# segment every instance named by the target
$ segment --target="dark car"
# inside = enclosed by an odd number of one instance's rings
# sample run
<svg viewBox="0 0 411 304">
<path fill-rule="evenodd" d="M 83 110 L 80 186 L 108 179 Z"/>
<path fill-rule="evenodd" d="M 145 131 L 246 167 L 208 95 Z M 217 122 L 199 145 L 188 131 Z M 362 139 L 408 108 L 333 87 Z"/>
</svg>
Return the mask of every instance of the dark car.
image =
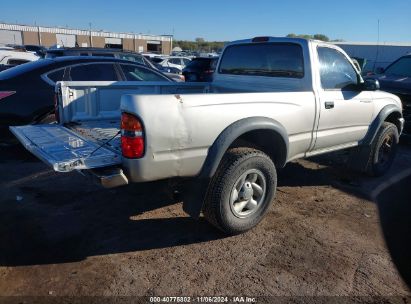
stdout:
<svg viewBox="0 0 411 304">
<path fill-rule="evenodd" d="M 56 81 L 169 81 L 173 81 L 161 73 L 146 66 L 128 61 L 114 58 L 94 57 L 63 57 L 52 59 L 44 59 L 22 65 L 0 72 L 0 139 L 10 133 L 7 130 L 9 125 L 20 125 L 40 122 L 51 113 L 54 111 L 54 89 Z"/>
<path fill-rule="evenodd" d="M 97 56 L 110 57 L 132 61 L 145 65 L 147 65 L 147 61 L 145 59 L 141 54 L 131 51 L 124 50 L 118 49 L 106 48 L 84 47 L 64 47 L 62 48 L 48 49 L 45 58 L 53 58 L 65 56 Z"/>
<path fill-rule="evenodd" d="M 212 76 L 215 70 L 218 59 L 217 57 L 212 57 L 208 58 L 204 57 L 197 57 L 192 60 L 183 70 L 183 74 L 187 82 L 208 82 L 212 80 Z"/>
<path fill-rule="evenodd" d="M 395 61 L 386 68 L 379 71 L 381 74 L 370 76 L 373 78 L 379 80 L 381 89 L 382 90 L 392 93 L 396 95 L 401 99 L 403 107 L 403 114 L 405 121 L 404 134 L 407 138 L 411 138 L 411 54 L 401 57 Z"/>
</svg>

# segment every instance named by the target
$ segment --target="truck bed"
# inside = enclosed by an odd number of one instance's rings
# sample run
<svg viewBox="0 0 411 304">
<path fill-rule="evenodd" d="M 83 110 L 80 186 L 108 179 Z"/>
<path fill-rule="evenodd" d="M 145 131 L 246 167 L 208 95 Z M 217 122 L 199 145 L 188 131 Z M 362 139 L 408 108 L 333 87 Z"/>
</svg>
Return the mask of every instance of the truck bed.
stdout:
<svg viewBox="0 0 411 304">
<path fill-rule="evenodd" d="M 109 149 L 118 154 L 121 155 L 120 138 L 120 119 L 109 119 L 111 120 L 93 121 L 83 121 L 69 125 L 68 126 L 71 130 L 85 138 L 90 140 Z"/>
</svg>

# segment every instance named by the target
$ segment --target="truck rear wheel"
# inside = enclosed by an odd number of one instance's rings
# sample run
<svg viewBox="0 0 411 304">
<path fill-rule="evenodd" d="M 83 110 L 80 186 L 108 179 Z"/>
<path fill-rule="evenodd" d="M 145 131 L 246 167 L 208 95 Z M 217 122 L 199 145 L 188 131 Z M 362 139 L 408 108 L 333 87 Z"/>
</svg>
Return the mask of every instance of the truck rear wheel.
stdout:
<svg viewBox="0 0 411 304">
<path fill-rule="evenodd" d="M 397 127 L 393 124 L 388 122 L 384 122 L 377 134 L 372 144 L 370 156 L 368 162 L 367 173 L 372 176 L 381 176 L 385 174 L 390 168 L 392 164 L 396 154 L 397 146 L 399 139 L 398 131 Z"/>
<path fill-rule="evenodd" d="M 277 178 L 275 166 L 271 159 L 265 154 L 258 150 L 250 148 L 235 148 L 228 151 L 223 158 L 218 168 L 216 173 L 212 179 L 207 192 L 203 213 L 206 219 L 212 224 L 227 234 L 236 234 L 244 232 L 254 227 L 260 222 L 271 205 L 275 195 L 277 182 Z"/>
</svg>

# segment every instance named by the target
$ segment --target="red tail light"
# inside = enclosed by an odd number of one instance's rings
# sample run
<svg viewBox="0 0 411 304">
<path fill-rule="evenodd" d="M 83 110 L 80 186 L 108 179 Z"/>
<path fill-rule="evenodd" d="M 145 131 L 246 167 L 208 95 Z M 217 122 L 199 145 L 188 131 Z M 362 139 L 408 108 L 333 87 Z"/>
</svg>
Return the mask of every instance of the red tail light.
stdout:
<svg viewBox="0 0 411 304">
<path fill-rule="evenodd" d="M 16 91 L 0 91 L 0 100 L 4 98 L 8 97 L 16 93 Z"/>
<path fill-rule="evenodd" d="M 142 125 L 140 121 L 136 116 L 126 113 L 122 113 L 121 120 L 121 143 L 122 153 L 124 157 L 131 158 L 141 158 L 144 154 L 145 143 L 144 138 L 143 129 Z"/>
</svg>

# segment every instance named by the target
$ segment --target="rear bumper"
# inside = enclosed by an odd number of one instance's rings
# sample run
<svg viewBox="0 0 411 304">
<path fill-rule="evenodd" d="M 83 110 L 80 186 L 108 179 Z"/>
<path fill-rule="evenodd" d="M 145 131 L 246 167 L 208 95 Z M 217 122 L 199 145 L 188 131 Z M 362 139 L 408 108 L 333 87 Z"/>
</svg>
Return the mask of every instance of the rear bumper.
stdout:
<svg viewBox="0 0 411 304">
<path fill-rule="evenodd" d="M 123 186 L 129 184 L 129 180 L 125 175 L 122 169 L 115 167 L 110 167 L 106 168 L 103 168 L 86 170 L 82 170 L 81 173 L 86 176 L 93 180 L 93 182 L 106 188 L 113 188 Z"/>
</svg>

